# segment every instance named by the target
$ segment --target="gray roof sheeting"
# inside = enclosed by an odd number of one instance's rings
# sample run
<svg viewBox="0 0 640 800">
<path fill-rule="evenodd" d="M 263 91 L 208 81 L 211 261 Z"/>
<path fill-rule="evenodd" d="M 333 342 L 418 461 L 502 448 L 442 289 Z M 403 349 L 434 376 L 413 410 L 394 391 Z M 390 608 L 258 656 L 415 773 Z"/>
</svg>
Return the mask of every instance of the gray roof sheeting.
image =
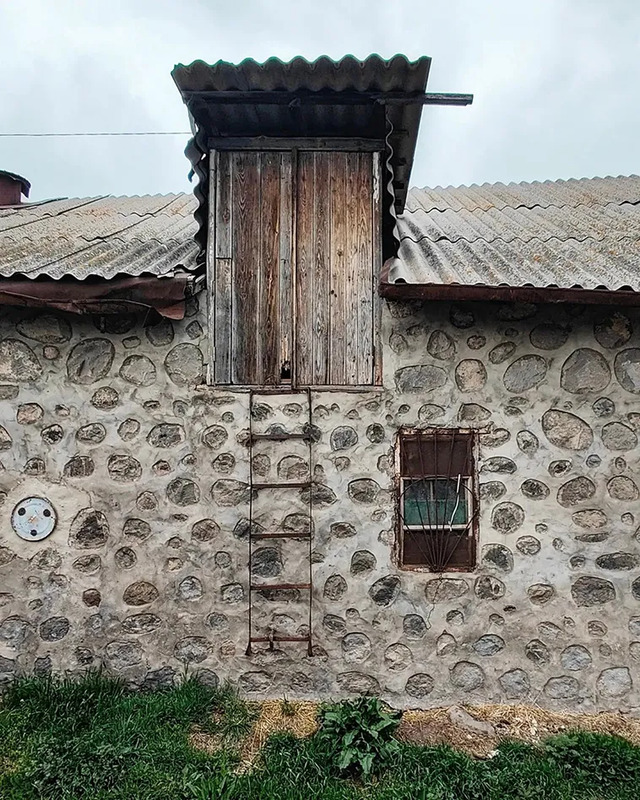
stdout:
<svg viewBox="0 0 640 800">
<path fill-rule="evenodd" d="M 389 268 L 388 282 L 427 285 L 459 284 L 484 286 L 584 288 L 614 290 L 627 287 L 640 292 L 640 176 L 511 184 L 502 184 L 410 190 L 404 215 L 398 218 L 399 253 Z"/>
<path fill-rule="evenodd" d="M 198 60 L 189 65 L 176 64 L 172 76 L 188 107 L 195 133 L 185 151 L 199 180 L 194 192 L 201 204 L 195 214 L 199 224 L 197 239 L 203 248 L 206 244 L 206 229 L 208 214 L 208 172 L 209 138 L 213 136 L 282 136 L 359 137 L 384 139 L 386 143 L 384 156 L 388 172 L 383 180 L 387 190 L 383 197 L 383 246 L 386 252 L 395 252 L 396 243 L 393 234 L 396 214 L 402 211 L 406 200 L 422 110 L 422 105 L 380 105 L 363 95 L 361 104 L 354 105 L 305 103 L 295 106 L 260 103 L 260 92 L 296 92 L 310 97 L 319 92 L 333 94 L 338 99 L 340 92 L 387 92 L 422 93 L 426 89 L 431 59 L 425 56 L 413 61 L 399 54 L 387 60 L 373 54 L 361 61 L 350 54 L 336 61 L 324 55 L 311 62 L 299 56 L 286 63 L 273 57 L 261 63 L 249 58 L 237 64 L 221 61 L 211 64 Z M 250 92 L 245 103 L 212 103 L 197 92 L 213 93 L 222 96 L 229 91 Z"/>
<path fill-rule="evenodd" d="M 339 92 L 388 92 L 421 93 L 426 89 L 431 59 L 425 56 L 413 61 L 400 54 L 387 60 L 373 53 L 361 61 L 350 54 L 336 61 L 324 55 L 311 62 L 299 56 L 286 63 L 274 57 L 260 63 L 249 57 L 238 64 L 221 61 L 209 65 L 200 59 L 189 65 L 176 64 L 172 76 L 198 126 L 206 135 L 239 136 L 342 136 L 387 138 L 389 158 L 393 167 L 393 184 L 397 209 L 402 210 L 406 197 L 422 110 L 421 105 L 379 105 L 364 97 L 359 105 L 311 105 L 294 106 L 260 104 L 260 92 L 279 91 L 313 93 L 329 91 L 339 97 Z M 249 91 L 252 96 L 242 103 L 208 105 L 206 98 L 190 97 L 191 92 L 215 92 L 223 96 L 226 91 Z"/>
<path fill-rule="evenodd" d="M 613 290 L 628 287 L 640 292 L 640 176 L 499 185 L 410 190 L 406 211 L 398 220 L 399 256 L 390 266 L 388 281 L 399 284 L 577 288 Z M 199 203 L 193 195 L 178 194 L 161 196 L 76 198 L 50 201 L 0 209 L 0 276 L 110 278 L 116 275 L 170 275 L 181 268 L 194 271 L 199 250 L 193 238 L 198 226 L 194 215 Z"/>
<path fill-rule="evenodd" d="M 70 277 L 81 279 L 92 277 L 109 278 L 119 275 L 139 276 L 145 274 L 168 276 L 178 269 L 194 270 L 198 249 L 193 237 L 198 227 L 193 216 L 197 203 L 195 196 L 186 194 L 133 197 L 104 197 L 61 199 L 0 209 L 0 277 L 23 276 L 35 278 L 43 275 L 55 279 Z"/>
</svg>

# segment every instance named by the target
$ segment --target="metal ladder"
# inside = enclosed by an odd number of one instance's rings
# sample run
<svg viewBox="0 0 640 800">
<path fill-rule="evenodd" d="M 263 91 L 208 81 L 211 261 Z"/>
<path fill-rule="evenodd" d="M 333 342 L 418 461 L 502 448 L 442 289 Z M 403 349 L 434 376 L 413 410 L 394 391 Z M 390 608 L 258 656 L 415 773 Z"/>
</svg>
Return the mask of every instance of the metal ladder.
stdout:
<svg viewBox="0 0 640 800">
<path fill-rule="evenodd" d="M 306 642 L 308 656 L 313 655 L 312 636 L 312 599 L 313 591 L 312 568 L 313 515 L 312 412 L 312 400 L 310 388 L 300 390 L 276 387 L 249 390 L 249 553 L 248 568 L 249 598 L 248 621 L 249 633 L 246 655 L 251 656 L 253 643 L 266 643 L 272 651 L 275 643 Z M 271 630 L 268 635 L 254 635 L 254 609 L 256 593 L 265 590 L 296 590 L 307 593 L 307 616 L 308 634 L 295 636 L 278 634 Z M 286 540 L 288 539 L 307 540 L 307 562 L 308 570 L 305 582 L 295 583 L 255 583 L 252 575 L 254 546 L 256 542 L 267 540 Z M 254 529 L 255 514 L 254 505 L 257 494 L 267 490 L 284 490 L 309 489 L 308 511 L 309 523 L 307 534 L 281 530 L 272 530 L 256 533 Z M 256 445 L 263 441 L 280 442 L 287 442 L 296 440 L 307 442 L 308 470 L 308 479 L 303 481 L 287 482 L 255 482 L 254 477 L 254 460 Z M 293 396 L 306 395 L 308 410 L 306 424 L 301 432 L 291 432 L 258 433 L 254 432 L 254 401 L 258 396 L 288 395 Z"/>
</svg>

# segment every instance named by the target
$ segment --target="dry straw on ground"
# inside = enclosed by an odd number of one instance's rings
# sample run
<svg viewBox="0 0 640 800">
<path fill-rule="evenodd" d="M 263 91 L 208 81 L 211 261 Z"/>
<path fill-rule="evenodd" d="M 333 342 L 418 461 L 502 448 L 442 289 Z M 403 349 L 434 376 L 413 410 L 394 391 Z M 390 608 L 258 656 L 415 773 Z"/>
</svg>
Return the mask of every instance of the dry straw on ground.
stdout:
<svg viewBox="0 0 640 800">
<path fill-rule="evenodd" d="M 310 701 L 296 701 L 268 700 L 260 703 L 260 714 L 241 749 L 241 758 L 243 763 L 252 763 L 258 753 L 272 734 L 279 733 L 289 733 L 298 738 L 305 738 L 312 735 L 318 728 L 317 717 L 318 704 Z"/>
<path fill-rule="evenodd" d="M 518 705 L 484 705 L 463 707 L 472 718 L 467 725 L 452 721 L 454 707 L 404 712 L 396 735 L 400 740 L 422 745 L 446 744 L 477 757 L 488 757 L 502 740 L 512 739 L 529 743 L 536 743 L 550 736 L 572 730 L 581 730 L 619 735 L 640 747 L 640 719 L 627 716 L 619 712 L 585 714 L 552 712 L 534 706 Z M 307 701 L 269 700 L 253 704 L 257 718 L 250 732 L 240 745 L 241 771 L 249 768 L 271 734 L 286 733 L 302 738 L 312 735 L 318 728 L 316 717 L 319 704 Z M 194 746 L 208 752 L 216 752 L 223 744 L 222 737 L 195 730 L 189 739 Z M 491 725 L 484 730 L 473 730 L 473 720 Z"/>
<path fill-rule="evenodd" d="M 629 717 L 617 712 L 589 714 L 551 712 L 534 706 L 518 705 L 484 705 L 464 707 L 475 720 L 490 723 L 493 728 L 493 733 L 475 731 L 466 726 L 454 724 L 450 718 L 451 709 L 445 708 L 404 712 L 397 734 L 401 740 L 425 745 L 446 744 L 479 757 L 488 756 L 501 740 L 512 739 L 529 743 L 536 743 L 550 736 L 572 730 L 579 730 L 619 735 L 636 745 L 640 745 L 640 719 Z"/>
<path fill-rule="evenodd" d="M 248 735 L 244 738 L 239 747 L 241 760 L 238 772 L 242 772 L 251 767 L 256 757 L 270 736 L 277 733 L 289 733 L 298 738 L 308 737 L 318 729 L 317 717 L 318 703 L 306 701 L 269 700 L 258 703 L 249 703 L 256 719 Z M 193 746 L 208 753 L 213 753 L 224 747 L 225 739 L 221 734 L 211 734 L 194 727 L 189 739 Z"/>
</svg>

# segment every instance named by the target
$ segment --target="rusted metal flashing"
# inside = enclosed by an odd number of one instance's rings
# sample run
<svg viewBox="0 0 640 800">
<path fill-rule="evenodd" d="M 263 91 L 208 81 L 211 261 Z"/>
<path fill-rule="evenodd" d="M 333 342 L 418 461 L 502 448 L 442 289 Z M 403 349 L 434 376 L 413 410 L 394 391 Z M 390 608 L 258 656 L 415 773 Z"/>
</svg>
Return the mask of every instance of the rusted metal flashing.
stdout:
<svg viewBox="0 0 640 800">
<path fill-rule="evenodd" d="M 158 278 L 154 276 L 125 277 L 96 281 L 86 281 L 69 279 L 56 281 L 52 280 L 6 279 L 0 280 L 0 305 L 23 307 L 46 308 L 77 314 L 109 314 L 153 309 L 164 317 L 178 320 L 184 318 L 187 297 L 197 292 L 202 285 L 202 281 L 194 280 L 194 276 L 185 273 L 169 278 Z"/>
<path fill-rule="evenodd" d="M 417 284 L 399 283 L 393 284 L 381 283 L 379 287 L 380 295 L 387 299 L 398 300 L 495 301 L 543 303 L 570 303 L 633 306 L 640 306 L 640 292 L 622 289 L 617 290 L 521 286 L 516 287 L 504 286 L 470 286 L 458 284 Z"/>
</svg>

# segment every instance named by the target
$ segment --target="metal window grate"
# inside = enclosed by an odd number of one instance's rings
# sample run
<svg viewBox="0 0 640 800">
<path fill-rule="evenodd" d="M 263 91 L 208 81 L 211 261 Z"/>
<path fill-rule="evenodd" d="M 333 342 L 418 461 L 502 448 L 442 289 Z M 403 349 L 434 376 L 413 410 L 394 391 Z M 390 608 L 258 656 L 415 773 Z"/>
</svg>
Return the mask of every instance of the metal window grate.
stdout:
<svg viewBox="0 0 640 800">
<path fill-rule="evenodd" d="M 406 430 L 400 433 L 398 514 L 400 526 L 401 564 L 407 567 L 426 567 L 435 572 L 472 569 L 475 564 L 476 544 L 477 503 L 473 453 L 474 432 L 455 429 Z"/>
</svg>

